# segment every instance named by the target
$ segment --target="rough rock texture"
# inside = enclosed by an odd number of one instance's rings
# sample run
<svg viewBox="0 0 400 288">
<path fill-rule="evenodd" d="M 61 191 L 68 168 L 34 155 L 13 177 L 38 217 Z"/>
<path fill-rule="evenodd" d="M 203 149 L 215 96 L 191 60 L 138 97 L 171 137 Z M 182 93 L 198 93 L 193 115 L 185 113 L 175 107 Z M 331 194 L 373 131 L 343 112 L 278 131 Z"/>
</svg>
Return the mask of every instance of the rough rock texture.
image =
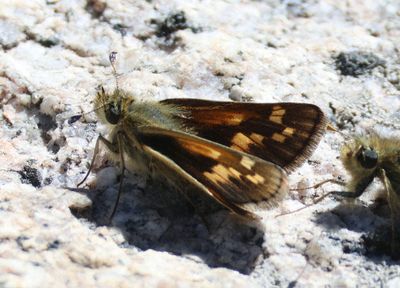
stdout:
<svg viewBox="0 0 400 288">
<path fill-rule="evenodd" d="M 373 127 L 395 130 L 400 128 L 400 2 L 396 0 L 337 1 L 333 0 L 199 1 L 140 1 L 62 0 L 46 1 L 0 0 L 0 103 L 1 107 L 0 156 L 0 286 L 11 287 L 133 287 L 319 287 L 323 286 L 342 287 L 368 286 L 396 287 L 400 286 L 400 265 L 389 257 L 390 221 L 385 204 L 375 204 L 372 194 L 383 189 L 378 181 L 357 201 L 347 202 L 332 198 L 297 213 L 275 218 L 279 214 L 304 206 L 324 190 L 291 191 L 280 207 L 261 213 L 262 223 L 244 223 L 224 211 L 209 214 L 203 219 L 190 211 L 190 206 L 173 192 L 147 185 L 141 175 L 129 175 L 122 201 L 111 225 L 105 225 L 118 189 L 118 169 L 101 156 L 86 186 L 77 190 L 76 185 L 87 171 L 98 132 L 105 133 L 92 113 L 92 101 L 99 84 L 114 90 L 115 82 L 108 61 L 110 51 L 118 51 L 117 67 L 120 86 L 143 100 L 178 97 L 261 102 L 293 101 L 315 103 L 323 109 L 339 132 L 328 132 L 311 159 L 289 177 L 292 187 L 306 187 L 325 179 L 346 175 L 337 157 L 342 142 L 356 130 Z M 70 117 L 86 111 L 84 119 L 71 124 Z M 341 188 L 327 183 L 325 191 Z"/>
</svg>

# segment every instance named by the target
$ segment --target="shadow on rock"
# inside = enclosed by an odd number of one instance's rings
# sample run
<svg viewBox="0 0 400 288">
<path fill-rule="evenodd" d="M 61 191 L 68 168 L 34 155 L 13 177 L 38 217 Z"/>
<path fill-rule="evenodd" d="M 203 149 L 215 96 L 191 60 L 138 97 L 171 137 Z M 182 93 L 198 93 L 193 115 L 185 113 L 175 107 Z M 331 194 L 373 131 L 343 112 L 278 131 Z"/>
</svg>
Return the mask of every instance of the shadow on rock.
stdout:
<svg viewBox="0 0 400 288">
<path fill-rule="evenodd" d="M 178 192 L 158 187 L 152 187 L 140 188 L 135 185 L 127 183 L 123 189 L 123 193 L 116 214 L 112 220 L 111 225 L 118 227 L 123 233 L 128 244 L 144 250 L 150 249 L 167 252 L 204 262 L 210 267 L 222 267 L 230 269 L 246 274 L 250 274 L 263 254 L 262 246 L 264 233 L 257 223 L 242 220 L 223 209 L 212 199 L 205 198 L 200 200 L 196 198 L 191 202 L 197 205 L 192 205 Z M 118 184 L 101 192 L 87 192 L 93 203 L 92 207 L 84 211 L 73 211 L 75 216 L 85 218 L 99 225 L 107 225 L 118 191 Z"/>
<path fill-rule="evenodd" d="M 370 207 L 364 206 L 362 204 L 354 203 L 342 203 L 333 209 L 316 214 L 316 223 L 325 227 L 330 230 L 337 230 L 341 228 L 345 228 L 351 231 L 358 232 L 365 232 L 370 230 L 380 224 L 382 224 L 382 218 L 378 217 L 371 211 Z"/>
<path fill-rule="evenodd" d="M 376 263 L 391 263 L 387 256 L 390 256 L 391 239 L 390 218 L 387 212 L 389 208 L 386 204 L 379 203 L 378 205 L 366 206 L 360 203 L 342 203 L 333 209 L 316 214 L 316 223 L 325 227 L 333 233 L 341 229 L 345 229 L 362 234 L 358 243 L 351 243 L 345 239 L 339 239 L 343 248 L 343 253 L 356 253 L 364 255 Z M 394 261 L 393 264 L 399 263 Z"/>
</svg>

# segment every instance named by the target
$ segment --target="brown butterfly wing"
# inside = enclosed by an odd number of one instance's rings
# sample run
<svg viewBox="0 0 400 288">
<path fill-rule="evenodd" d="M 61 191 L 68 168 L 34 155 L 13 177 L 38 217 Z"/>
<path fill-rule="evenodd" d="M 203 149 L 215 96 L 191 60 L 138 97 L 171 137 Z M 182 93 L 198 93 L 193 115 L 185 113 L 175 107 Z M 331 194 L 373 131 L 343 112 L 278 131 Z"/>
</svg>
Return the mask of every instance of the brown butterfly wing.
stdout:
<svg viewBox="0 0 400 288">
<path fill-rule="evenodd" d="M 274 164 L 255 157 L 190 134 L 154 127 L 140 127 L 138 131 L 137 137 L 147 152 L 162 161 L 177 172 L 185 177 L 227 208 L 240 215 L 251 218 L 256 218 L 251 211 L 253 207 L 260 208 L 271 206 L 275 204 L 284 197 L 288 190 L 287 176 L 283 169 Z"/>
<path fill-rule="evenodd" d="M 325 131 L 328 122 L 324 114 L 319 107 L 311 104 L 295 103 L 276 103 L 262 104 L 252 103 L 220 102 L 192 99 L 168 99 L 160 102 L 178 107 L 183 112 L 176 116 L 188 127 L 193 128 L 198 136 L 221 144 L 236 150 L 251 154 L 276 164 L 290 171 L 301 165 L 312 154 Z"/>
</svg>

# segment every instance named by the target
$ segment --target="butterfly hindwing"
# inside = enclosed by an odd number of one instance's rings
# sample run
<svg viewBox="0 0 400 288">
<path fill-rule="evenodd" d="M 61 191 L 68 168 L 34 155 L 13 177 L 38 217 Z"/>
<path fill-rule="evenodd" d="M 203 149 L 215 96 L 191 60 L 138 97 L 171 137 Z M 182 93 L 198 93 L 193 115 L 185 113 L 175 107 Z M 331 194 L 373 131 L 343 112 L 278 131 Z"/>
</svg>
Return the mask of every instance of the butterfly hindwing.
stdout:
<svg viewBox="0 0 400 288">
<path fill-rule="evenodd" d="M 255 216 L 250 211 L 253 206 L 257 207 L 270 206 L 274 205 L 285 195 L 288 190 L 287 176 L 284 170 L 275 164 L 221 145 L 193 135 L 182 132 L 147 126 L 138 129 L 138 140 L 142 143 L 143 149 L 154 156 L 163 155 L 158 157 L 165 162 L 172 161 L 175 169 L 181 169 L 188 177 L 208 194 L 230 210 L 240 215 L 252 218 Z"/>
<path fill-rule="evenodd" d="M 302 164 L 313 151 L 320 140 L 326 128 L 328 122 L 324 114 L 319 107 L 311 104 L 293 103 L 271 103 L 267 104 L 224 102 L 220 102 L 192 99 L 168 99 L 160 102 L 178 107 L 182 112 L 178 117 L 186 125 L 194 129 L 198 136 L 221 144 L 230 148 L 250 154 L 274 163 L 290 171 Z"/>
</svg>

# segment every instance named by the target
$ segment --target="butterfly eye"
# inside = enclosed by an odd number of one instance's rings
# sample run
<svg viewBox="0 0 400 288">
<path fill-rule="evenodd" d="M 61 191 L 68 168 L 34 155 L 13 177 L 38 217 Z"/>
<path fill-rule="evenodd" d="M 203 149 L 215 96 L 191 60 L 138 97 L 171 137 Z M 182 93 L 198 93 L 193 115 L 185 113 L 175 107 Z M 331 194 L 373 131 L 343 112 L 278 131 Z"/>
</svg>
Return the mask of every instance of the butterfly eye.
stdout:
<svg viewBox="0 0 400 288">
<path fill-rule="evenodd" d="M 105 111 L 106 120 L 111 124 L 116 124 L 119 122 L 121 115 L 121 103 L 119 102 L 116 103 L 114 102 L 107 104 Z"/>
<path fill-rule="evenodd" d="M 376 152 L 372 149 L 369 148 L 367 149 L 363 147 L 361 147 L 357 153 L 357 159 L 362 167 L 368 169 L 374 168 L 377 164 L 378 160 L 378 156 Z"/>
</svg>

